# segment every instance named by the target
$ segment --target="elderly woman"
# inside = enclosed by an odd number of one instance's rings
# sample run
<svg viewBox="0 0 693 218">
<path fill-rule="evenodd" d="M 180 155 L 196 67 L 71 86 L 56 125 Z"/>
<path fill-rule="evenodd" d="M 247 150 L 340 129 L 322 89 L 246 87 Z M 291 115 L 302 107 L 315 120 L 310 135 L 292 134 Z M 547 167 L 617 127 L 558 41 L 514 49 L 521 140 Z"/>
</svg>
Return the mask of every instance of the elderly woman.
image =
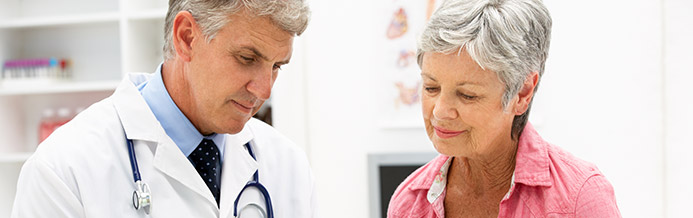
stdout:
<svg viewBox="0 0 693 218">
<path fill-rule="evenodd" d="M 388 218 L 460 217 L 620 217 L 612 186 L 594 165 L 581 160 L 543 140 L 527 120 L 533 97 L 543 72 L 550 39 L 551 19 L 547 10 L 540 0 L 446 0 L 436 11 L 422 34 L 419 44 L 418 57 L 423 83 L 422 104 L 424 121 L 427 134 L 440 155 L 410 175 L 398 188 L 392 197 L 388 211 Z"/>
</svg>

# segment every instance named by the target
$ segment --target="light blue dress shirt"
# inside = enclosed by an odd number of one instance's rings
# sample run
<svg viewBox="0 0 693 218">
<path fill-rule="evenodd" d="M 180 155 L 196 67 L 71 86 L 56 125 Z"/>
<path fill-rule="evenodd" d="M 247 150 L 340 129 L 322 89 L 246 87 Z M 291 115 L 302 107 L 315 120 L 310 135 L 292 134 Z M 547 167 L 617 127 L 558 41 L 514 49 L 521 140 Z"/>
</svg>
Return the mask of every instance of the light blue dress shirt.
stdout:
<svg viewBox="0 0 693 218">
<path fill-rule="evenodd" d="M 223 161 L 225 142 L 225 134 L 214 134 L 207 136 L 203 136 L 180 110 L 174 102 L 167 91 L 163 82 L 161 69 L 163 64 L 160 64 L 152 77 L 147 81 L 141 84 L 137 87 L 144 99 L 159 122 L 167 134 L 180 149 L 187 158 L 199 144 L 203 138 L 210 139 L 215 143 L 220 153 L 221 160 L 220 165 Z"/>
</svg>

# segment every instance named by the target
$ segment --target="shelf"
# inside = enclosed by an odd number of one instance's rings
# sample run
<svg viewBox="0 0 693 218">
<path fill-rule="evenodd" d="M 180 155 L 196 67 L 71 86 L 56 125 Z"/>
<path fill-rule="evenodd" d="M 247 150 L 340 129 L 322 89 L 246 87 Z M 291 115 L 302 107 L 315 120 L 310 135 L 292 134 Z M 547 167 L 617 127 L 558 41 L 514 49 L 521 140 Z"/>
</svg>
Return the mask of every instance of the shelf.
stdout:
<svg viewBox="0 0 693 218">
<path fill-rule="evenodd" d="M 110 12 L 106 13 L 87 14 L 77 15 L 68 15 L 49 17 L 39 17 L 27 18 L 11 19 L 3 21 L 0 21 L 0 29 L 23 28 L 34 27 L 57 26 L 61 25 L 82 24 L 96 23 L 111 22 L 117 22 L 120 18 L 120 14 L 117 12 Z"/>
<path fill-rule="evenodd" d="M 95 81 L 91 82 L 55 82 L 51 84 L 45 85 L 28 85 L 21 87 L 14 86 L 8 87 L 4 86 L 0 86 L 0 96 L 21 95 L 55 94 L 62 93 L 92 92 L 99 91 L 109 91 L 114 90 L 119 85 L 120 81 Z"/>
<path fill-rule="evenodd" d="M 0 153 L 0 163 L 20 163 L 25 161 L 34 153 L 32 152 L 11 152 L 9 153 Z"/>
<path fill-rule="evenodd" d="M 167 11 L 166 7 L 161 9 L 154 9 L 141 11 L 137 12 L 129 13 L 126 17 L 131 20 L 147 20 L 160 19 L 164 19 L 166 15 Z"/>
</svg>

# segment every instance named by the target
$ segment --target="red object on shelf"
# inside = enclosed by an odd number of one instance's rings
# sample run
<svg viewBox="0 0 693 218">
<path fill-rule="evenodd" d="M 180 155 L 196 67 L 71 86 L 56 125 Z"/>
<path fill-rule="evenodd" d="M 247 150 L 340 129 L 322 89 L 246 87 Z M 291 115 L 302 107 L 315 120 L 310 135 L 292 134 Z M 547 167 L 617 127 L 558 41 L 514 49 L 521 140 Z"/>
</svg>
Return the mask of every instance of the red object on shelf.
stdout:
<svg viewBox="0 0 693 218">
<path fill-rule="evenodd" d="M 45 140 L 53 131 L 54 129 L 51 124 L 50 122 L 41 122 L 39 128 L 39 144 Z"/>
<path fill-rule="evenodd" d="M 44 110 L 43 117 L 39 126 L 39 144 L 49 137 L 56 129 L 70 121 L 72 117 L 70 115 L 70 110 L 66 108 L 62 108 L 58 110 L 58 116 L 54 116 L 53 110 L 49 109 Z"/>
</svg>

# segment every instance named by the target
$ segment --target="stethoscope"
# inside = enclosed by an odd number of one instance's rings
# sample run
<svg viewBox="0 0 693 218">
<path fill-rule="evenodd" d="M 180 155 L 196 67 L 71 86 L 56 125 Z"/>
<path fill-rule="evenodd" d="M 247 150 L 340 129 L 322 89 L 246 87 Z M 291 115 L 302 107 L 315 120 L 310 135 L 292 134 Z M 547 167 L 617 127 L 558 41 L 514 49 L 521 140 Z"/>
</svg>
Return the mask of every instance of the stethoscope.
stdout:
<svg viewBox="0 0 693 218">
<path fill-rule="evenodd" d="M 150 214 L 152 201 L 151 194 L 149 187 L 146 183 L 142 182 L 134 150 L 133 142 L 126 137 L 128 144 L 128 152 L 134 179 L 135 184 L 137 188 L 133 193 L 133 205 L 136 210 L 143 208 L 146 214 Z"/>
<path fill-rule="evenodd" d="M 269 193 L 264 185 L 262 185 L 259 181 L 258 169 L 253 176 L 253 180 L 249 181 L 241 190 L 234 202 L 234 216 L 240 218 L 242 213 L 248 209 L 254 209 L 261 213 L 264 218 L 274 218 L 273 213 L 273 209 Z M 133 193 L 133 205 L 136 210 L 143 208 L 146 214 L 150 214 L 152 202 L 151 193 L 149 187 L 146 183 L 142 182 L 134 150 L 133 142 L 126 137 L 128 144 L 128 152 L 133 174 L 135 184 L 137 188 Z M 264 198 L 267 211 L 263 210 L 261 206 L 255 203 L 251 203 L 238 210 L 238 203 L 243 192 L 250 187 L 254 187 L 260 191 Z M 253 159 L 257 160 L 251 147 L 249 142 L 244 145 Z"/>
</svg>

